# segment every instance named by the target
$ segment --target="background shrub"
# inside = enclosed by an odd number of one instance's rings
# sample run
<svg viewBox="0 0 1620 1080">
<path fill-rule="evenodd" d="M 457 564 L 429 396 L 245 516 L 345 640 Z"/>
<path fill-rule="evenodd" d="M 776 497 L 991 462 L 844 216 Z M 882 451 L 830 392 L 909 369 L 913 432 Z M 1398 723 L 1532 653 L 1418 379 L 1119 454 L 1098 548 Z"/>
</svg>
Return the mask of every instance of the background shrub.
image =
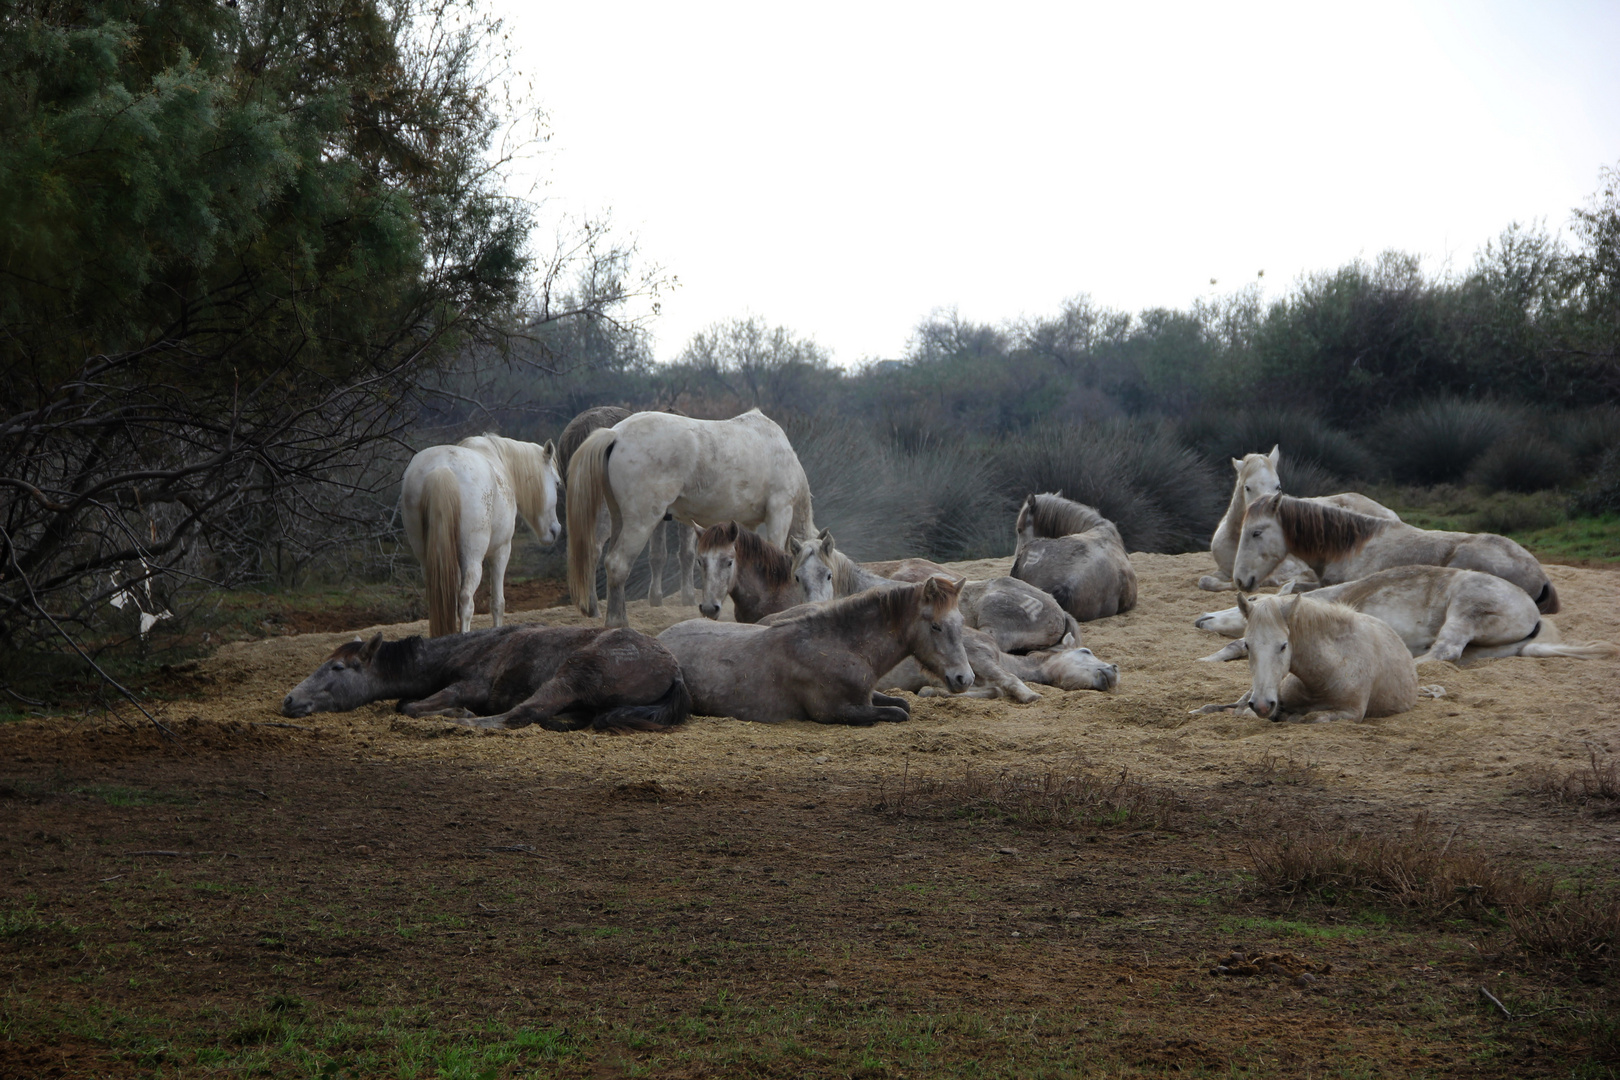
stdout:
<svg viewBox="0 0 1620 1080">
<path fill-rule="evenodd" d="M 1060 492 L 1066 497 L 1092 506 L 1118 525 L 1128 550 L 1176 553 L 1204 549 L 1229 497 L 1229 483 L 1205 459 L 1179 442 L 1167 426 L 1116 421 L 1085 427 L 1050 427 L 1011 437 L 1000 448 L 1001 475 L 1017 501 L 1032 492 Z"/>
<path fill-rule="evenodd" d="M 1575 458 L 1561 446 L 1540 435 L 1525 432 L 1515 434 L 1491 445 L 1478 456 L 1468 472 L 1469 482 L 1493 491 L 1534 492 L 1563 486 L 1574 478 L 1577 468 Z"/>
<path fill-rule="evenodd" d="M 1384 469 L 1396 480 L 1403 483 L 1434 484 L 1460 482 L 1480 456 L 1495 445 L 1516 436 L 1525 425 L 1522 412 L 1494 402 L 1444 398 L 1393 414 L 1377 425 L 1374 442 Z"/>
<path fill-rule="evenodd" d="M 1578 493 L 1572 501 L 1571 508 L 1576 514 L 1596 516 L 1610 514 L 1620 514 L 1620 445 L 1611 449 L 1604 454 L 1593 477 L 1585 489 Z"/>
<path fill-rule="evenodd" d="M 1257 408 L 1230 412 L 1208 412 L 1183 421 L 1177 429 L 1181 441 L 1219 466 L 1233 458 L 1242 458 L 1246 453 L 1267 452 L 1275 445 L 1281 447 L 1284 462 L 1314 468 L 1299 475 L 1302 481 L 1311 480 L 1332 488 L 1339 481 L 1322 479 L 1333 476 L 1343 480 L 1370 477 L 1375 471 L 1374 459 L 1356 438 L 1301 410 Z M 1283 489 L 1291 494 L 1308 494 L 1289 485 L 1285 478 Z"/>
</svg>

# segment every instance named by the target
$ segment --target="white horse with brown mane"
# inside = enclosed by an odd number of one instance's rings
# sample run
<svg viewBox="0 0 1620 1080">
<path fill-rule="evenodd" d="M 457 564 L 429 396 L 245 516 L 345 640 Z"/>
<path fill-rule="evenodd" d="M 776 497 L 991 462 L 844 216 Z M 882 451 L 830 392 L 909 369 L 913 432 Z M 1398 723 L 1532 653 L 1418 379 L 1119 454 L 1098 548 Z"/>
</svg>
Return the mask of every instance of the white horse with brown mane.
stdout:
<svg viewBox="0 0 1620 1080">
<path fill-rule="evenodd" d="M 492 625 L 500 627 L 504 613 L 504 575 L 509 560 L 517 517 L 521 516 L 544 544 L 554 543 L 560 530 L 556 509 L 560 484 L 553 443 L 539 445 L 489 434 L 467 438 L 454 445 L 429 447 L 413 456 L 402 481 L 400 504 L 407 540 L 424 570 L 431 637 L 471 630 L 475 593 L 482 578 L 484 561 L 490 562 Z"/>
<path fill-rule="evenodd" d="M 1344 605 L 1316 600 L 1309 594 L 1261 597 L 1252 602 L 1239 592 L 1239 609 L 1247 621 L 1248 658 L 1252 676 L 1251 689 L 1232 705 L 1206 705 L 1193 713 L 1253 711 L 1258 717 L 1312 723 L 1386 716 L 1408 711 L 1417 703 L 1418 688 L 1415 664 L 1407 648 L 1389 624 Z"/>
<path fill-rule="evenodd" d="M 1620 649 L 1610 642 L 1564 643 L 1554 623 L 1540 614 L 1531 598 L 1515 584 L 1494 575 L 1449 567 L 1410 565 L 1387 569 L 1357 580 L 1311 591 L 1312 599 L 1342 603 L 1390 624 L 1419 663 L 1434 660 L 1461 663 L 1506 656 L 1604 658 L 1620 655 Z M 1239 607 L 1200 615 L 1196 627 L 1239 639 L 1203 660 L 1233 660 L 1248 655 L 1244 619 Z"/>
<path fill-rule="evenodd" d="M 1282 492 L 1279 475 L 1280 447 L 1275 445 L 1268 454 L 1250 453 L 1239 459 L 1231 459 L 1236 479 L 1228 507 L 1212 537 L 1210 551 L 1218 567 L 1217 574 L 1200 577 L 1199 587 L 1208 591 L 1226 591 L 1235 588 L 1231 575 L 1246 507 L 1258 498 Z M 1399 516 L 1394 511 L 1359 493 L 1348 492 L 1311 498 L 1307 501 L 1336 506 L 1359 513 L 1399 521 Z M 1305 578 L 1314 581 L 1314 576 L 1304 564 L 1290 555 L 1272 572 L 1262 586 L 1279 585 L 1286 581 Z"/>
<path fill-rule="evenodd" d="M 1494 534 L 1430 530 L 1283 495 L 1267 495 L 1249 504 L 1234 562 L 1233 580 L 1245 591 L 1251 591 L 1289 555 L 1296 556 L 1312 569 L 1323 585 L 1335 585 L 1365 577 L 1384 569 L 1402 565 L 1450 566 L 1493 574 L 1514 583 L 1533 599 L 1541 613 L 1554 614 L 1560 609 L 1556 591 L 1537 559 L 1513 540 Z"/>
<path fill-rule="evenodd" d="M 804 538 L 815 534 L 808 481 L 788 439 L 779 426 L 755 409 L 727 421 L 709 421 L 662 413 L 637 413 L 613 426 L 592 432 L 575 452 L 569 464 L 567 502 L 570 592 L 579 608 L 587 614 L 594 599 L 596 558 L 595 525 L 600 509 L 606 505 L 612 525 L 604 561 L 608 586 L 606 625 L 628 625 L 624 586 L 633 560 L 666 514 L 699 527 L 734 520 L 744 527 L 757 528 L 768 541 L 783 548 L 790 536 Z"/>
</svg>

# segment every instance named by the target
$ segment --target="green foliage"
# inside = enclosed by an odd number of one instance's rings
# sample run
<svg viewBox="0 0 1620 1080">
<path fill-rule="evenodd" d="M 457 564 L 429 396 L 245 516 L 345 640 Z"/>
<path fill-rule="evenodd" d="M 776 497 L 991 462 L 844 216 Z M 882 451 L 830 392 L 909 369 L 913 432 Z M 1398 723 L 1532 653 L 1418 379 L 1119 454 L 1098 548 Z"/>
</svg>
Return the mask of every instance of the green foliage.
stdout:
<svg viewBox="0 0 1620 1080">
<path fill-rule="evenodd" d="M 1511 491 L 1525 493 L 1561 487 L 1572 480 L 1576 472 L 1576 464 L 1569 452 L 1554 442 L 1536 433 L 1524 432 L 1512 438 L 1496 442 L 1483 451 L 1471 466 L 1468 477 L 1471 482 L 1492 491 Z"/>
<path fill-rule="evenodd" d="M 1589 484 L 1572 499 L 1572 509 L 1579 514 L 1593 516 L 1620 514 L 1620 445 L 1605 452 Z"/>
<path fill-rule="evenodd" d="M 1255 407 L 1242 409 L 1201 411 L 1180 422 L 1177 433 L 1184 443 L 1216 463 L 1279 446 L 1282 450 L 1284 490 L 1291 494 L 1314 495 L 1325 491 L 1305 491 L 1299 482 L 1321 487 L 1325 478 L 1360 478 L 1376 472 L 1371 455 L 1354 437 L 1327 424 L 1319 417 L 1299 409 Z M 1289 473 L 1293 471 L 1295 482 L 1290 482 Z"/>
</svg>

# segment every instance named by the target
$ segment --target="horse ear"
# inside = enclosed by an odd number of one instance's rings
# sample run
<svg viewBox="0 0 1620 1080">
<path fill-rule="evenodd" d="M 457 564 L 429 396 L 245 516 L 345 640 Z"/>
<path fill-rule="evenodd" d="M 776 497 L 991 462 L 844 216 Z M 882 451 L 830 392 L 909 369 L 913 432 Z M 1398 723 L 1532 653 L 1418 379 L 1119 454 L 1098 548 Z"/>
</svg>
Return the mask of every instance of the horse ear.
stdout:
<svg viewBox="0 0 1620 1080">
<path fill-rule="evenodd" d="M 1291 594 L 1282 601 L 1282 609 L 1285 620 L 1291 620 L 1295 613 L 1304 594 Z"/>
<path fill-rule="evenodd" d="M 1235 458 L 1230 459 L 1235 472 L 1241 474 L 1243 466 L 1243 459 Z"/>
<path fill-rule="evenodd" d="M 544 455 L 547 459 L 553 461 L 557 460 L 557 448 L 553 440 L 548 440 L 543 446 Z"/>
<path fill-rule="evenodd" d="M 825 539 L 831 536 L 830 528 L 824 527 L 818 532 L 818 539 Z"/>
<path fill-rule="evenodd" d="M 1237 594 L 1238 607 L 1241 615 L 1246 621 L 1250 616 L 1252 607 L 1244 593 L 1240 590 Z"/>
<path fill-rule="evenodd" d="M 788 536 L 788 550 L 790 555 L 796 559 L 802 546 L 801 542 L 798 537 Z"/>
<path fill-rule="evenodd" d="M 822 529 L 820 536 L 820 549 L 823 556 L 829 556 L 835 548 L 835 541 L 830 529 Z"/>
<path fill-rule="evenodd" d="M 1275 443 L 1268 456 L 1271 463 L 1274 468 L 1278 466 L 1280 461 L 1280 446 Z"/>
<path fill-rule="evenodd" d="M 924 582 L 923 589 L 923 599 L 929 603 L 937 603 L 943 601 L 956 599 L 960 590 L 960 583 L 954 579 L 939 575 L 933 575 Z"/>
<path fill-rule="evenodd" d="M 358 657 L 362 663 L 369 663 L 377 653 L 383 643 L 383 634 L 379 631 L 361 647 Z"/>
<path fill-rule="evenodd" d="M 725 534 L 725 538 L 727 542 L 734 542 L 738 539 L 740 531 L 740 525 L 734 520 L 726 525 Z"/>
</svg>

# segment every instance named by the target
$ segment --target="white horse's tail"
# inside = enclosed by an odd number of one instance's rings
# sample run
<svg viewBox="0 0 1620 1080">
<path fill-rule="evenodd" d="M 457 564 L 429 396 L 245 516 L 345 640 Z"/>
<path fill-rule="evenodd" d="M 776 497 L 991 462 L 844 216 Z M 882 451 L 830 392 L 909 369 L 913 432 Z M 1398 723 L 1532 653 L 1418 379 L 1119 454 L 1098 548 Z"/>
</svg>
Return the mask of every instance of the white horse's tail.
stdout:
<svg viewBox="0 0 1620 1080">
<path fill-rule="evenodd" d="M 571 597 L 582 613 L 589 614 L 591 601 L 595 597 L 597 556 L 596 527 L 601 508 L 612 495 L 608 482 L 607 469 L 608 456 L 617 439 L 617 432 L 611 428 L 600 428 L 590 434 L 570 458 L 566 489 L 566 507 L 568 542 L 568 580 Z"/>
<path fill-rule="evenodd" d="M 429 618 L 429 635 L 435 637 L 460 632 L 459 596 L 461 585 L 461 562 L 459 548 L 461 506 L 459 485 L 453 472 L 445 467 L 430 472 L 424 481 L 420 509 L 425 550 L 423 556 Z"/>
<path fill-rule="evenodd" d="M 1528 642 L 1519 649 L 1519 656 L 1540 658 L 1551 657 L 1568 657 L 1588 659 L 1608 658 L 1620 655 L 1620 646 L 1604 641 L 1583 644 Z"/>
</svg>

